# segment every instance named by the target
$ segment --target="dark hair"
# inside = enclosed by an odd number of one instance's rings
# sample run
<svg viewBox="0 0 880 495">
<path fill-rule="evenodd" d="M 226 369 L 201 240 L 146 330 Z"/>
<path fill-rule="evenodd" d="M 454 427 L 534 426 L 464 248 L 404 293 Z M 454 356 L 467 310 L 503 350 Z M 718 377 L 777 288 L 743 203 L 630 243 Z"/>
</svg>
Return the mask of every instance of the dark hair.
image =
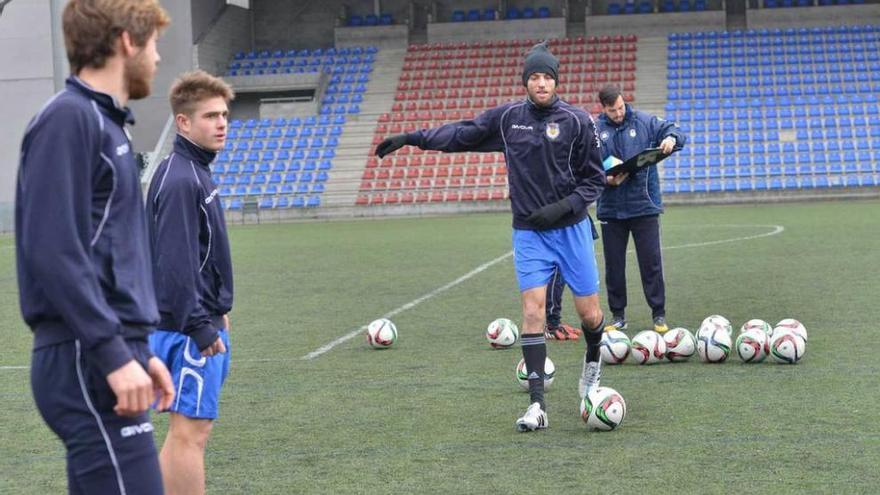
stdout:
<svg viewBox="0 0 880 495">
<path fill-rule="evenodd" d="M 103 68 L 108 57 L 114 56 L 116 41 L 123 32 L 128 32 L 135 46 L 143 48 L 154 33 L 166 27 L 170 22 L 167 12 L 161 7 L 158 0 L 71 0 L 65 7 L 62 18 L 62 26 L 64 34 L 66 50 L 72 73 L 77 75 L 83 67 Z"/>
<path fill-rule="evenodd" d="M 169 98 L 173 113 L 176 115 L 181 113 L 191 117 L 197 106 L 201 101 L 215 97 L 222 97 L 228 104 L 235 96 L 233 90 L 225 81 L 202 70 L 196 70 L 182 74 L 173 83 L 169 93 Z"/>
<path fill-rule="evenodd" d="M 601 88 L 598 94 L 599 102 L 604 106 L 612 106 L 622 94 L 620 88 L 613 84 L 608 84 Z"/>
</svg>

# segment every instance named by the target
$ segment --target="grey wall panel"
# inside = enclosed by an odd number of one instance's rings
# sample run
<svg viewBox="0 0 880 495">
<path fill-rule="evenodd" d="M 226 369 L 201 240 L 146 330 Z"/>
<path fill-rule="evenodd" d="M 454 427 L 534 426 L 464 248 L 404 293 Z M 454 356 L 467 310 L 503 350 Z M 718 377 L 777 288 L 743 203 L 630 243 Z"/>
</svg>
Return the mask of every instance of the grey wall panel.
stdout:
<svg viewBox="0 0 880 495">
<path fill-rule="evenodd" d="M 54 73 L 51 38 L 47 37 L 40 38 L 12 38 L 0 39 L 0 67 L 2 67 L 2 80 L 34 79 L 38 78 L 51 77 Z"/>
<path fill-rule="evenodd" d="M 239 51 L 247 51 L 252 49 L 253 37 L 251 27 L 252 22 L 251 11 L 233 6 L 228 6 L 215 24 L 206 34 L 195 48 L 196 66 L 214 74 L 220 75 L 224 74 L 230 61 L 235 53 Z"/>
<path fill-rule="evenodd" d="M 18 166 L 20 144 L 27 124 L 43 105 L 54 93 L 53 81 L 50 77 L 41 79 L 10 81 L 0 81 L 0 92 L 3 96 L 3 113 L 2 132 L 0 132 L 0 149 L 5 150 L 0 156 L 0 203 L 12 202 L 14 198 L 15 177 Z"/>
<path fill-rule="evenodd" d="M 0 20 L 0 94 L 2 98 L 0 102 L 0 149 L 5 150 L 0 155 L 0 206 L 0 216 L 0 230 L 4 230 L 10 226 L 11 203 L 14 199 L 15 176 L 18 166 L 20 144 L 24 129 L 32 117 L 54 93 L 51 28 L 49 2 L 42 0 L 16 0 L 6 5 Z"/>
<path fill-rule="evenodd" d="M 305 4 L 300 0 L 254 0 L 252 7 L 254 18 L 254 29 L 255 49 L 266 49 L 304 47 L 312 48 L 334 46 L 334 27 L 342 12 L 344 2 L 340 0 L 325 0 Z M 365 3 L 361 0 L 358 4 Z"/>
<path fill-rule="evenodd" d="M 226 0 L 190 0 L 191 6 L 192 30 L 192 43 L 196 43 L 205 36 L 218 16 L 220 15 L 226 4 Z"/>
</svg>

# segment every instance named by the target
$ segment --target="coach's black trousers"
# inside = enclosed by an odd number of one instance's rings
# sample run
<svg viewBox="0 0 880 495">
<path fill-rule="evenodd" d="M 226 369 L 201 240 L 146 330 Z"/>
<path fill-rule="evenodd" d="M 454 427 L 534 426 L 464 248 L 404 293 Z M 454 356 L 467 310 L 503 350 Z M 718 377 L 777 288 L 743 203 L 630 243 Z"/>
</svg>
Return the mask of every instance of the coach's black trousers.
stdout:
<svg viewBox="0 0 880 495">
<path fill-rule="evenodd" d="M 652 311 L 652 317 L 665 316 L 665 285 L 662 264 L 659 215 L 651 215 L 623 220 L 610 220 L 601 222 L 603 249 L 605 260 L 605 279 L 609 306 L 613 315 L 624 315 L 627 304 L 626 273 L 626 253 L 630 232 L 634 241 L 644 294 L 647 302 Z"/>
</svg>

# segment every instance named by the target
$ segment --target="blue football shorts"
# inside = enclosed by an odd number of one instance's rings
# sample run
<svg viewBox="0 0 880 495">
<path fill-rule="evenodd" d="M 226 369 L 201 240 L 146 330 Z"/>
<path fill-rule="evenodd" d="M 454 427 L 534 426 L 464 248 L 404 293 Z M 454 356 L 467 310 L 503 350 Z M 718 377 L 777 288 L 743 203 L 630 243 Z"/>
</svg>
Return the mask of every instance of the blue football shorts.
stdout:
<svg viewBox="0 0 880 495">
<path fill-rule="evenodd" d="M 218 332 L 226 347 L 227 352 L 209 357 L 202 356 L 195 341 L 180 332 L 158 329 L 149 336 L 151 351 L 165 363 L 170 371 L 175 390 L 175 397 L 169 410 L 193 419 L 216 419 L 218 415 L 218 408 L 221 389 L 229 371 L 230 357 L 230 347 L 228 333 L 224 328 Z"/>
<path fill-rule="evenodd" d="M 514 229 L 512 236 L 514 255 L 514 263 L 520 291 L 525 291 L 537 287 L 546 286 L 553 276 L 554 270 L 558 265 L 564 279 L 574 295 L 578 297 L 588 296 L 598 293 L 599 287 L 598 270 L 593 247 L 593 240 L 589 218 L 576 224 L 562 228 L 539 231 Z"/>
</svg>

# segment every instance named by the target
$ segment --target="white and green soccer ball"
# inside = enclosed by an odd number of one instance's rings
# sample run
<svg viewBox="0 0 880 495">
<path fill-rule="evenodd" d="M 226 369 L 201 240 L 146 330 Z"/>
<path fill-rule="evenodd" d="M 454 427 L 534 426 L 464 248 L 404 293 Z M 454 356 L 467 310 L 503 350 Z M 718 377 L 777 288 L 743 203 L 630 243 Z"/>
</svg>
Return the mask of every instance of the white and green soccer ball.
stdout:
<svg viewBox="0 0 880 495">
<path fill-rule="evenodd" d="M 366 338 L 369 345 L 375 349 L 383 349 L 388 348 L 395 344 L 398 338 L 398 334 L 396 326 L 389 319 L 381 318 L 370 323 L 367 328 Z"/>
<path fill-rule="evenodd" d="M 720 326 L 724 329 L 732 339 L 733 330 L 730 321 L 725 317 L 721 315 L 715 314 L 709 316 L 705 318 L 701 324 L 701 328 L 709 322 L 714 323 Z"/>
<path fill-rule="evenodd" d="M 529 386 L 528 378 L 529 372 L 526 366 L 524 358 L 518 362 L 515 371 L 515 375 L 519 384 L 524 390 L 528 390 Z M 545 358 L 544 377 L 544 386 L 545 390 L 551 386 L 554 380 L 555 374 L 555 366 L 552 360 L 549 357 Z"/>
<path fill-rule="evenodd" d="M 785 364 L 795 364 L 804 356 L 806 349 L 806 341 L 797 334 L 794 330 L 788 328 L 778 327 L 774 330 L 769 346 L 770 356 L 775 362 Z"/>
<path fill-rule="evenodd" d="M 799 336 L 806 342 L 808 340 L 807 335 L 807 331 L 805 327 L 802 323 L 795 319 L 789 318 L 782 320 L 775 325 L 773 332 L 775 334 L 776 329 L 782 328 L 783 329 L 788 329 L 792 331 Z"/>
<path fill-rule="evenodd" d="M 697 334 L 697 352 L 701 360 L 708 363 L 722 363 L 728 358 L 732 346 L 729 323 L 725 326 L 719 320 L 711 320 L 707 318 L 701 326 Z"/>
<path fill-rule="evenodd" d="M 763 328 L 756 326 L 746 330 L 737 337 L 735 345 L 737 353 L 741 360 L 747 363 L 755 363 L 764 361 L 769 351 L 769 342 L 770 338 Z"/>
<path fill-rule="evenodd" d="M 506 318 L 498 318 L 490 323 L 487 328 L 485 335 L 490 345 L 496 349 L 502 349 L 511 347 L 517 342 L 519 335 L 519 331 L 517 325 L 512 321 Z"/>
<path fill-rule="evenodd" d="M 617 330 L 611 330 L 603 333 L 600 345 L 600 356 L 603 362 L 609 364 L 619 364 L 625 361 L 630 354 L 631 346 L 631 342 L 627 335 L 621 331 Z"/>
<path fill-rule="evenodd" d="M 667 350 L 664 338 L 658 333 L 652 330 L 647 330 L 638 333 L 633 337 L 631 355 L 633 360 L 639 364 L 652 364 L 660 362 L 664 359 Z"/>
<path fill-rule="evenodd" d="M 626 404 L 622 395 L 612 388 L 608 387 L 598 387 L 590 392 L 580 401 L 580 411 L 582 420 L 587 424 L 588 428 L 595 430 L 607 431 L 617 429 L 623 421 L 626 415 Z"/>
<path fill-rule="evenodd" d="M 684 328 L 678 327 L 668 331 L 663 336 L 666 346 L 666 358 L 670 361 L 676 362 L 685 361 L 691 358 L 696 352 L 696 339 L 690 331 Z"/>
<path fill-rule="evenodd" d="M 763 331 L 768 337 L 772 334 L 773 328 L 766 321 L 759 319 L 751 319 L 743 324 L 740 329 L 740 334 L 747 332 L 749 330 L 755 329 Z"/>
</svg>

